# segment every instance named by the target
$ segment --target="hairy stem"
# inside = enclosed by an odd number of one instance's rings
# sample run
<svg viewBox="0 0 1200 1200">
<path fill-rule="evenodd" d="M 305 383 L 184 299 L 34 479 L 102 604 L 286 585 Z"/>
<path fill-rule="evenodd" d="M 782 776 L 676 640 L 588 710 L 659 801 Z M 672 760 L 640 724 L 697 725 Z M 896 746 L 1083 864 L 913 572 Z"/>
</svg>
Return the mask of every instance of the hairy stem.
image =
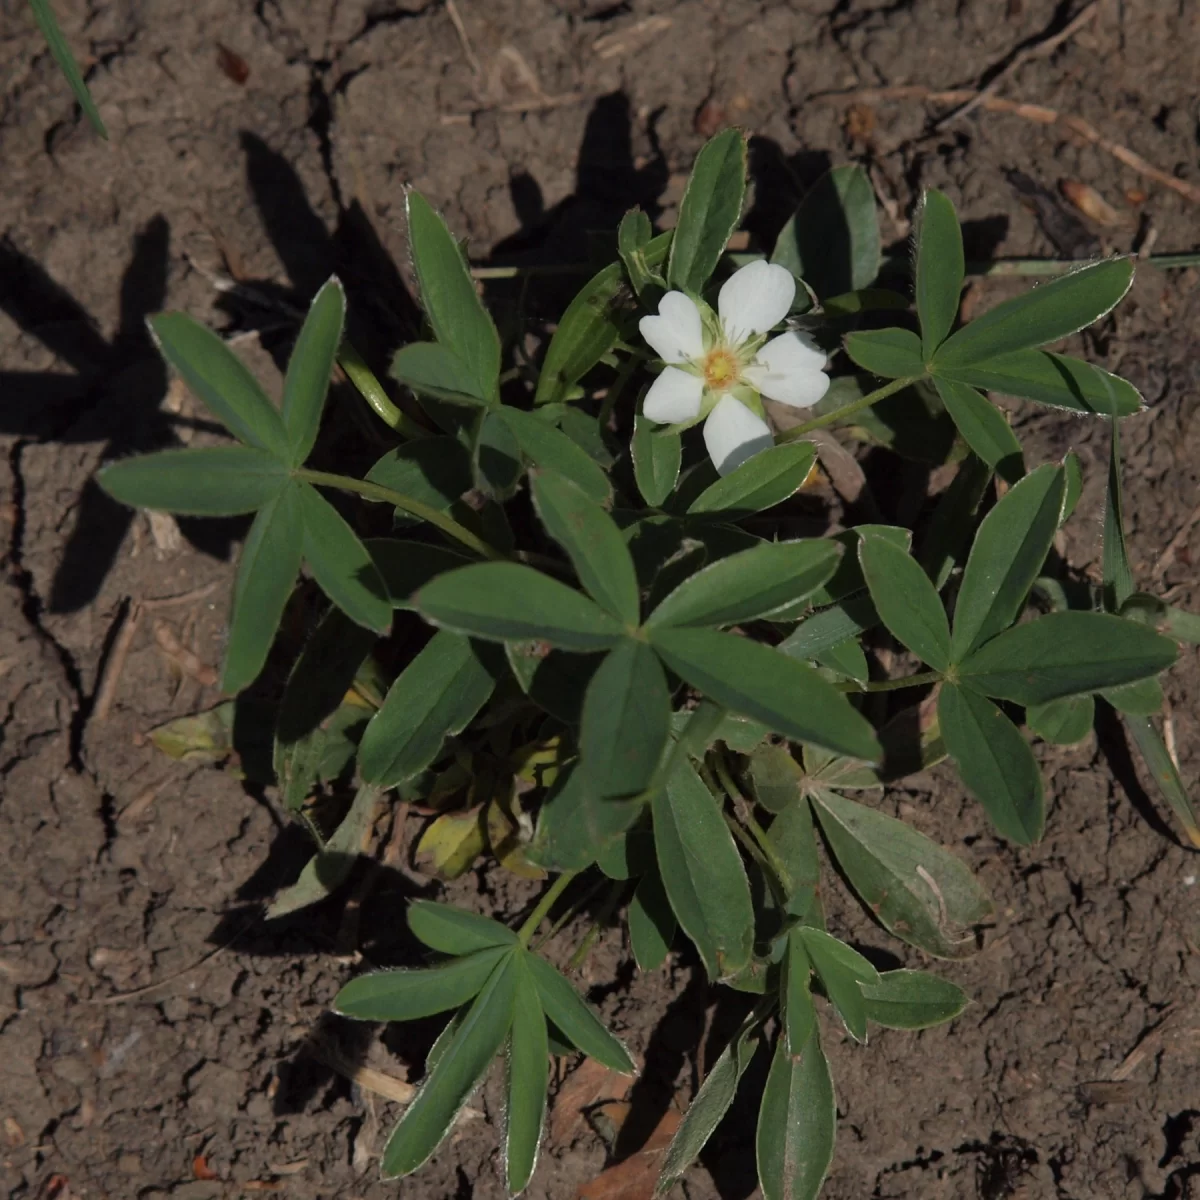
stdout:
<svg viewBox="0 0 1200 1200">
<path fill-rule="evenodd" d="M 534 909 L 523 923 L 517 932 L 519 940 L 523 946 L 528 947 L 530 941 L 537 928 L 553 906 L 578 873 L 577 871 L 568 871 L 558 876 L 538 902 Z"/>
<path fill-rule="evenodd" d="M 886 692 L 928 685 L 939 681 L 944 677 L 941 672 L 931 670 L 905 677 L 864 683 L 853 681 L 844 681 L 834 684 L 836 689 L 843 692 L 860 693 Z"/>
<path fill-rule="evenodd" d="M 777 442 L 785 442 L 799 439 L 809 432 L 835 424 L 864 410 L 884 399 L 916 383 L 922 377 L 918 376 L 895 380 L 851 402 L 789 429 L 778 435 Z"/>
<path fill-rule="evenodd" d="M 444 513 L 413 498 L 378 484 L 345 476 L 298 467 L 293 473 L 295 478 L 316 485 L 331 487 L 360 495 L 369 500 L 389 504 L 427 522 L 482 557 L 495 560 L 506 560 L 508 556 Z"/>
<path fill-rule="evenodd" d="M 411 418 L 392 402 L 382 385 L 357 350 L 348 339 L 344 339 L 338 351 L 338 363 L 368 405 L 380 419 L 402 437 L 411 440 L 430 436 L 430 432 Z"/>
</svg>

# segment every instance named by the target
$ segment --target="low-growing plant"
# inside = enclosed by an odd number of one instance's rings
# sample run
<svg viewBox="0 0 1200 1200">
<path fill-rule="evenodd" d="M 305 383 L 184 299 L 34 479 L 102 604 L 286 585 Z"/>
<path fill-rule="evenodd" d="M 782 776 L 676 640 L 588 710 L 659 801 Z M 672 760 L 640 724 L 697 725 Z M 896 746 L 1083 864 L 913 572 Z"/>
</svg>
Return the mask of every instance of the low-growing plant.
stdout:
<svg viewBox="0 0 1200 1200">
<path fill-rule="evenodd" d="M 407 407 L 398 408 L 344 337 L 345 298 L 336 278 L 320 290 L 297 337 L 278 408 L 220 338 L 183 314 L 150 320 L 160 350 L 237 443 L 164 452 L 107 465 L 101 484 L 126 504 L 204 517 L 254 513 L 235 581 L 222 688 L 236 694 L 259 676 L 302 568 L 331 603 L 293 669 L 280 703 L 273 764 L 283 802 L 314 833 L 316 857 L 274 912 L 312 904 L 344 880 L 380 797 L 390 791 L 431 814 L 419 848 L 449 878 L 489 853 L 500 869 L 551 882 L 532 910 L 503 921 L 423 899 L 408 905 L 408 926 L 437 959 L 422 968 L 372 972 L 345 984 L 334 1005 L 345 1016 L 387 1022 L 454 1013 L 428 1058 L 424 1082 L 382 1152 L 385 1176 L 406 1176 L 428 1160 L 497 1056 L 507 1068 L 505 1163 L 510 1191 L 526 1187 L 538 1159 L 551 1055 L 581 1051 L 620 1073 L 635 1069 L 629 1054 L 533 940 L 554 909 L 556 933 L 609 880 L 605 915 L 622 911 L 633 958 L 650 971 L 686 938 L 712 981 L 747 995 L 745 1022 L 710 1069 L 663 1161 L 662 1189 L 683 1173 L 726 1113 L 755 1054 L 771 1056 L 758 1110 L 757 1169 L 765 1197 L 816 1197 L 834 1154 L 835 1100 L 816 1010 L 827 1003 L 853 1039 L 865 1043 L 870 1025 L 917 1030 L 954 1018 L 967 1002 L 957 985 L 921 969 L 881 970 L 826 926 L 822 879 L 832 866 L 881 927 L 934 959 L 971 954 L 991 903 L 962 860 L 885 810 L 889 783 L 946 759 L 1008 843 L 1036 843 L 1046 823 L 1043 781 L 1027 733 L 1056 744 L 1084 739 L 1099 701 L 1120 711 L 1193 844 L 1200 836 L 1183 786 L 1152 722 L 1179 640 L 1196 640 L 1196 619 L 1135 590 L 1122 537 L 1118 424 L 1142 407 L 1131 383 L 1048 347 L 1109 314 L 1131 286 L 1135 264 L 1124 258 L 1083 266 L 956 327 L 965 269 L 959 223 L 945 194 L 927 191 L 917 216 L 912 286 L 895 264 L 883 273 L 872 188 L 859 168 L 836 168 L 814 188 L 767 258 L 726 252 L 743 210 L 748 148 L 738 130 L 713 138 L 698 156 L 673 231 L 658 233 L 637 209 L 620 223 L 615 258 L 572 299 L 538 363 L 521 328 L 501 339 L 456 240 L 421 194 L 407 193 L 409 243 L 429 336 L 398 349 L 391 366 Z M 1020 441 L 988 390 L 1059 408 L 1112 426 L 1102 587 L 1074 579 L 1052 550 L 1081 493 L 1079 459 L 1028 467 Z M 941 496 L 888 525 L 867 491 L 849 508 L 876 519 L 839 529 L 813 478 L 859 468 L 825 430 L 954 469 Z M 329 381 L 338 361 L 399 441 L 361 479 L 310 468 Z M 390 536 L 362 539 L 325 493 L 349 493 L 395 514 Z M 322 782 L 354 773 L 358 792 L 333 829 L 310 801 Z M 372 648 L 401 624 L 400 668 L 389 680 Z M 928 703 L 896 705 L 901 690 Z"/>
</svg>

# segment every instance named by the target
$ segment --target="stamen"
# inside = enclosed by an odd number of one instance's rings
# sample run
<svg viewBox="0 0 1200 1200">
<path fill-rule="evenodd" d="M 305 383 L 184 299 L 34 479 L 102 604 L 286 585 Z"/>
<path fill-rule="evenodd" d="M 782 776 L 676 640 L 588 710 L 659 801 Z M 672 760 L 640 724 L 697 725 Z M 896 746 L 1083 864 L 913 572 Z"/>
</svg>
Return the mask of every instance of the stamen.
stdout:
<svg viewBox="0 0 1200 1200">
<path fill-rule="evenodd" d="M 726 390 L 738 383 L 740 378 L 740 365 L 736 356 L 728 348 L 718 347 L 710 351 L 704 361 L 704 373 L 706 382 L 709 388 L 720 391 Z"/>
</svg>

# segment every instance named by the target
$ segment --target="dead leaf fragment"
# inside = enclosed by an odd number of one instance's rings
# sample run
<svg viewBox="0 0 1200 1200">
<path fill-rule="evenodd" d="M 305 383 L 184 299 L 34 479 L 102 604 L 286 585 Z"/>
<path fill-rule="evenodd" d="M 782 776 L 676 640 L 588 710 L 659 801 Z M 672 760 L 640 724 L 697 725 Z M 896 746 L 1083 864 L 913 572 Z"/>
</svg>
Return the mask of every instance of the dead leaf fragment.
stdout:
<svg viewBox="0 0 1200 1200">
<path fill-rule="evenodd" d="M 421 837 L 416 848 L 417 865 L 446 880 L 458 878 L 470 868 L 477 856 L 485 850 L 486 839 L 482 804 L 465 811 L 443 814 L 430 824 Z"/>
<path fill-rule="evenodd" d="M 568 1143 L 583 1126 L 585 1110 L 605 1099 L 622 1099 L 628 1091 L 631 1080 L 591 1058 L 585 1058 L 577 1069 L 567 1077 L 555 1098 L 549 1126 L 549 1143 L 554 1146 Z"/>
<path fill-rule="evenodd" d="M 680 1125 L 681 1113 L 670 1107 L 641 1150 L 604 1171 L 594 1179 L 578 1188 L 578 1200 L 652 1200 L 656 1189 L 663 1156 Z"/>
<path fill-rule="evenodd" d="M 1064 197 L 1087 218 L 1098 224 L 1110 227 L 1117 226 L 1123 223 L 1123 217 L 1094 188 L 1080 181 L 1072 179 L 1062 179 L 1059 183 L 1059 188 Z"/>
<path fill-rule="evenodd" d="M 192 1169 L 193 1177 L 197 1180 L 214 1180 L 219 1178 L 218 1174 L 212 1170 L 203 1154 L 197 1154 L 192 1161 Z"/>
</svg>

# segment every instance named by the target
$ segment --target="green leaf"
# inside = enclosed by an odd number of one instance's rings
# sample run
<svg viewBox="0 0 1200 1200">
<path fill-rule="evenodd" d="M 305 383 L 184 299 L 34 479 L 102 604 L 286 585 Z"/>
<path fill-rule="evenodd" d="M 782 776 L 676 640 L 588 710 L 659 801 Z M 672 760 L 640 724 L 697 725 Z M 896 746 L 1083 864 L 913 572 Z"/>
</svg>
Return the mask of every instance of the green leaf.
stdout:
<svg viewBox="0 0 1200 1200">
<path fill-rule="evenodd" d="M 850 333 L 845 340 L 845 347 L 848 355 L 855 364 L 872 374 L 888 379 L 917 378 L 924 376 L 926 372 L 920 339 L 909 330 L 900 328 L 885 329 Z"/>
<path fill-rule="evenodd" d="M 282 419 L 250 371 L 217 335 L 183 313 L 161 313 L 148 319 L 150 330 L 162 355 L 178 372 L 191 392 L 241 441 L 289 461 L 290 451 Z"/>
<path fill-rule="evenodd" d="M 936 360 L 930 369 L 934 377 L 1074 411 L 1102 415 L 1129 416 L 1141 410 L 1142 400 L 1139 392 L 1127 381 L 1087 362 L 1069 356 L 1037 350 L 1023 350 L 974 363 L 949 367 Z"/>
<path fill-rule="evenodd" d="M 382 1158 L 382 1174 L 385 1179 L 411 1174 L 427 1161 L 452 1126 L 456 1116 L 480 1082 L 509 1033 L 515 1008 L 519 970 L 516 951 L 504 954 L 471 1005 L 386 1144 Z"/>
<path fill-rule="evenodd" d="M 716 135 L 702 148 L 696 159 L 681 202 L 669 259 L 667 277 L 671 287 L 699 293 L 713 273 L 740 218 L 746 183 L 747 149 L 745 138 L 739 129 L 729 128 Z"/>
<path fill-rule="evenodd" d="M 734 624 L 765 616 L 802 599 L 829 580 L 837 567 L 842 547 L 831 540 L 809 539 L 795 541 L 766 543 L 711 563 L 686 579 L 657 606 L 648 621 L 648 626 L 710 626 Z"/>
<path fill-rule="evenodd" d="M 752 790 L 757 803 L 769 812 L 779 814 L 802 798 L 805 773 L 786 745 L 768 743 L 757 748 L 750 756 L 749 771 Z"/>
<path fill-rule="evenodd" d="M 645 802 L 639 797 L 622 800 L 602 795 L 586 771 L 575 763 L 561 773 L 539 811 L 534 838 L 526 853 L 530 861 L 552 870 L 579 870 L 591 864 L 635 822 L 643 810 Z"/>
<path fill-rule="evenodd" d="M 1178 655 L 1174 642 L 1139 624 L 1109 614 L 1075 611 L 1049 614 L 1012 628 L 987 642 L 958 666 L 961 683 L 985 694 L 1029 706 L 1152 677 L 1171 666 Z"/>
<path fill-rule="evenodd" d="M 420 396 L 430 397 L 451 404 L 475 408 L 487 405 L 490 399 L 478 394 L 482 388 L 475 372 L 447 346 L 431 342 L 415 342 L 401 348 L 393 358 L 389 374 Z"/>
<path fill-rule="evenodd" d="M 602 360 L 622 336 L 624 311 L 629 299 L 625 273 L 621 263 L 614 262 L 594 276 L 571 301 L 553 336 L 543 364 L 535 395 L 535 405 L 565 401 L 574 398 L 573 393 L 579 380 Z M 660 267 L 667 257 L 673 234 L 668 232 L 655 237 L 644 249 L 645 261 L 651 269 Z"/>
<path fill-rule="evenodd" d="M 656 864 L 652 864 L 640 879 L 628 909 L 627 920 L 632 952 L 640 971 L 652 971 L 658 968 L 666 958 L 677 929 L 677 922 Z"/>
<path fill-rule="evenodd" d="M 761 643 L 731 634 L 702 630 L 654 628 L 651 641 L 671 669 L 721 706 L 755 719 L 787 737 L 815 744 L 848 756 L 875 762 L 881 753 L 871 725 L 850 704 L 847 699 L 810 668 Z"/>
<path fill-rule="evenodd" d="M 848 1032 L 859 1042 L 867 1041 L 866 1009 L 859 984 L 879 982 L 879 973 L 865 958 L 845 943 L 818 929 L 808 926 L 797 926 L 795 932 L 802 944 L 808 959 L 824 986 L 830 1001 L 838 1012 Z"/>
<path fill-rule="evenodd" d="M 443 573 L 468 564 L 468 560 L 454 551 L 438 545 L 387 538 L 365 539 L 364 544 L 380 573 L 395 609 L 409 609 L 413 607 L 412 598 L 417 590 Z"/>
<path fill-rule="evenodd" d="M 874 189 L 866 172 L 857 165 L 835 167 L 820 178 L 808 193 L 794 216 L 786 223 L 777 240 L 771 260 L 788 268 L 793 274 L 804 279 L 822 299 L 869 287 L 878 274 L 881 260 L 880 234 L 876 214 Z"/>
<path fill-rule="evenodd" d="M 1124 528 L 1119 423 L 1114 416 L 1110 423 L 1111 428 L 1110 455 L 1105 508 L 1102 564 L 1105 607 L 1110 611 L 1118 611 L 1134 591 L 1134 578 L 1127 551 Z"/>
<path fill-rule="evenodd" d="M 1000 835 L 1021 845 L 1031 845 L 1041 839 L 1045 821 L 1043 784 L 1036 760 L 1019 730 L 1003 712 L 983 696 L 954 684 L 944 684 L 939 696 L 938 715 L 942 737 L 965 785 L 980 800 Z"/>
<path fill-rule="evenodd" d="M 333 1001 L 333 1010 L 340 1015 L 358 1020 L 403 1022 L 421 1019 L 468 1003 L 477 995 L 509 948 L 495 946 L 428 968 L 379 971 L 359 977 L 343 987 Z"/>
<path fill-rule="evenodd" d="M 566 1039 L 580 1051 L 618 1073 L 629 1075 L 636 1074 L 636 1068 L 625 1047 L 604 1025 L 567 979 L 536 954 L 530 953 L 524 958 L 534 981 L 546 1016 Z"/>
<path fill-rule="evenodd" d="M 665 1193 L 700 1153 L 734 1102 L 740 1081 L 758 1049 L 761 1029 L 752 1017 L 725 1048 L 712 1066 L 683 1117 L 665 1156 L 656 1190 L 657 1194 Z"/>
<path fill-rule="evenodd" d="M 962 463 L 956 475 L 939 499 L 919 549 L 918 560 L 939 591 L 944 587 L 975 526 L 975 516 L 992 477 L 992 470 L 972 452 Z"/>
<path fill-rule="evenodd" d="M 495 326 L 481 302 L 459 246 L 441 219 L 418 192 L 409 190 L 406 201 L 412 262 L 426 314 L 437 341 L 462 362 L 474 384 L 469 393 L 488 403 L 497 403 L 500 356 L 500 342 Z"/>
<path fill-rule="evenodd" d="M 373 560 L 355 532 L 333 506 L 310 485 L 304 485 L 299 489 L 298 498 L 304 526 L 303 556 L 319 586 L 336 605 L 355 622 L 378 633 L 386 632 L 391 623 L 392 605 L 388 589 Z"/>
<path fill-rule="evenodd" d="M 379 797 L 377 789 L 364 786 L 358 790 L 349 810 L 334 832 L 317 853 L 305 866 L 296 882 L 280 891 L 267 909 L 265 916 L 268 921 L 285 917 L 326 899 L 348 880 L 364 846 L 364 840 L 371 827 Z"/>
<path fill-rule="evenodd" d="M 30 0 L 34 16 L 53 58 L 66 79 L 74 97 L 97 134 L 106 139 L 108 135 L 105 125 L 93 101 L 75 58 L 64 35 L 48 0 Z"/>
<path fill-rule="evenodd" d="M 290 449 L 290 463 L 299 467 L 308 458 L 316 439 L 332 372 L 341 342 L 345 315 L 345 296 L 340 281 L 333 276 L 318 292 L 305 319 L 288 364 L 283 393 L 282 416 Z"/>
<path fill-rule="evenodd" d="M 517 935 L 505 925 L 488 917 L 449 905 L 427 900 L 415 900 L 408 905 L 406 916 L 409 927 L 414 935 L 427 946 L 442 953 L 459 956 L 497 947 L 511 947 L 518 943 Z"/>
<path fill-rule="evenodd" d="M 789 1053 L 785 1038 L 779 1038 L 760 1106 L 756 1137 L 756 1152 L 759 1179 L 764 1200 L 817 1200 L 833 1157 L 836 1128 L 836 1108 L 831 1077 L 815 1025 L 809 1039 L 798 1055 Z"/>
<path fill-rule="evenodd" d="M 791 658 L 806 661 L 816 659 L 825 651 L 878 625 L 880 619 L 870 595 L 865 589 L 847 596 L 805 618 L 776 649 Z"/>
<path fill-rule="evenodd" d="M 951 638 L 949 624 L 940 598 L 928 576 L 910 555 L 882 538 L 867 536 L 860 539 L 859 559 L 875 608 L 887 629 L 911 652 L 935 670 L 943 672 L 949 667 Z"/>
<path fill-rule="evenodd" d="M 913 970 L 895 970 L 882 973 L 878 985 L 864 984 L 862 988 L 869 1020 L 888 1028 L 915 1030 L 926 1029 L 953 1019 L 963 1011 L 969 1002 L 965 993 L 954 984 L 929 973 Z"/>
<path fill-rule="evenodd" d="M 869 682 L 870 670 L 865 654 L 858 641 L 853 638 L 848 638 L 818 652 L 816 662 L 844 679 L 850 679 L 863 684 Z"/>
<path fill-rule="evenodd" d="M 504 502 L 514 494 L 519 482 L 523 465 L 520 445 L 502 410 L 486 411 L 474 426 L 472 444 L 472 460 L 476 487 L 496 502 Z"/>
<path fill-rule="evenodd" d="M 604 506 L 610 503 L 612 495 L 608 477 L 598 464 L 566 434 L 538 416 L 510 407 L 505 407 L 501 411 L 521 450 L 536 466 L 556 473 L 568 480 L 594 504 Z"/>
<path fill-rule="evenodd" d="M 815 902 L 819 909 L 818 891 L 821 869 L 811 810 L 807 802 L 798 802 L 788 806 L 775 817 L 768 831 L 768 837 L 775 849 L 777 863 L 783 867 L 780 877 L 789 897 L 787 908 L 789 914 L 806 919 L 810 918 Z"/>
<path fill-rule="evenodd" d="M 1091 732 L 1094 722 L 1094 698 L 1090 695 L 1082 695 L 1029 706 L 1026 712 L 1026 722 L 1031 731 L 1048 743 L 1060 745 L 1071 745 L 1080 742 Z"/>
<path fill-rule="evenodd" d="M 298 811 L 321 774 L 331 735 L 338 731 L 340 709 L 357 715 L 365 725 L 369 710 L 344 701 L 375 641 L 375 635 L 353 623 L 335 607 L 325 615 L 292 668 L 280 703 L 272 756 L 282 802 L 289 811 Z"/>
<path fill-rule="evenodd" d="M 727 521 L 735 521 L 772 507 L 791 496 L 807 479 L 815 460 L 815 447 L 809 442 L 793 441 L 777 445 L 753 456 L 732 472 L 705 489 L 689 506 L 688 514 L 711 516 Z"/>
<path fill-rule="evenodd" d="M 1102 689 L 1100 693 L 1111 706 L 1124 715 L 1151 716 L 1161 713 L 1164 703 L 1164 693 L 1161 685 L 1156 678 L 1150 677 L 1135 682 L 1115 687 Z"/>
<path fill-rule="evenodd" d="M 659 507 L 673 491 L 678 478 L 682 457 L 682 441 L 679 434 L 670 430 L 656 431 L 656 425 L 639 414 L 635 416 L 631 452 L 637 486 L 647 506 L 654 508 Z"/>
<path fill-rule="evenodd" d="M 1123 720 L 1135 741 L 1147 768 L 1170 806 L 1193 847 L 1200 848 L 1200 829 L 1194 809 L 1173 758 L 1149 717 L 1125 716 Z"/>
<path fill-rule="evenodd" d="M 657 790 L 651 800 L 656 851 L 662 883 L 681 928 L 696 946 L 712 981 L 734 975 L 748 963 L 753 949 L 754 913 L 747 874 L 718 802 L 686 760 L 673 769 L 664 787 Z"/>
<path fill-rule="evenodd" d="M 664 278 L 647 263 L 646 250 L 653 238 L 653 229 L 649 218 L 639 207 L 627 210 L 620 223 L 617 236 L 618 252 L 634 291 L 644 303 L 655 300 L 665 286 Z"/>
<path fill-rule="evenodd" d="M 444 627 L 492 640 L 539 640 L 567 649 L 586 652 L 610 648 L 622 636 L 622 629 L 615 619 L 577 591 L 526 566 L 510 563 L 474 564 L 443 574 L 420 589 L 413 599 L 418 610 L 429 620 Z"/>
<path fill-rule="evenodd" d="M 924 192 L 916 227 L 915 293 L 922 338 L 922 355 L 927 361 L 949 336 L 959 307 L 965 268 L 961 229 L 952 203 L 945 194 L 935 189 L 929 189 Z"/>
<path fill-rule="evenodd" d="M 221 681 L 222 692 L 234 693 L 249 685 L 262 669 L 300 569 L 305 535 L 299 485 L 289 483 L 260 509 L 243 545 L 234 586 L 227 647 Z"/>
<path fill-rule="evenodd" d="M 974 388 L 943 378 L 934 378 L 936 389 L 961 436 L 973 453 L 1009 483 L 1016 484 L 1025 473 L 1022 447 L 1002 413 Z"/>
<path fill-rule="evenodd" d="M 624 638 L 608 655 L 590 681 L 584 699 L 580 743 L 583 767 L 600 797 L 638 794 L 648 786 L 657 769 L 669 734 L 671 710 L 669 689 L 663 668 L 655 652 L 644 642 Z"/>
<path fill-rule="evenodd" d="M 105 466 L 100 472 L 97 480 L 107 493 L 122 504 L 186 515 L 223 517 L 253 512 L 264 506 L 283 489 L 289 479 L 287 465 L 272 453 L 248 446 L 239 445 L 170 450 L 124 459 Z"/>
<path fill-rule="evenodd" d="M 784 1022 L 783 1037 L 791 1054 L 801 1054 L 816 1026 L 816 1013 L 811 994 L 811 964 L 798 926 L 787 934 L 784 969 L 781 975 L 781 1000 Z"/>
<path fill-rule="evenodd" d="M 553 471 L 537 473 L 533 478 L 532 493 L 536 511 L 547 531 L 566 551 L 584 588 L 609 613 L 627 627 L 637 627 L 639 620 L 639 590 L 633 563 L 620 530 L 612 518 L 569 479 Z"/>
<path fill-rule="evenodd" d="M 470 452 L 458 439 L 448 436 L 431 436 L 402 444 L 379 458 L 366 475 L 366 481 L 378 484 L 442 511 L 446 510 L 473 486 Z"/>
<path fill-rule="evenodd" d="M 974 952 L 976 943 L 969 930 L 986 919 L 992 910 L 990 899 L 969 869 L 956 857 L 898 819 L 823 788 L 812 795 L 816 817 L 840 869 L 876 919 L 895 936 L 940 958 L 962 958 Z"/>
<path fill-rule="evenodd" d="M 1043 284 L 1022 295 L 999 304 L 961 329 L 938 349 L 934 360 L 938 370 L 979 363 L 1018 351 L 1037 348 L 1062 339 L 1093 323 L 1111 311 L 1128 291 L 1133 279 L 1134 265 L 1130 259 L 1118 259 L 1093 264 Z"/>
<path fill-rule="evenodd" d="M 951 651 L 952 661 L 959 662 L 991 637 L 1008 627 L 1020 614 L 1033 583 L 1038 576 L 1057 531 L 1065 487 L 1064 472 L 1049 463 L 1035 470 L 1005 494 L 979 526 L 966 566 L 955 609 Z"/>
<path fill-rule="evenodd" d="M 510 1196 L 519 1193 L 528 1185 L 536 1166 L 545 1118 L 550 1059 L 546 1023 L 537 989 L 522 955 L 507 1058 L 507 1102 L 505 1108 L 505 1179 Z"/>
<path fill-rule="evenodd" d="M 1066 484 L 1063 511 L 1060 523 L 1065 523 L 1074 512 L 1081 497 L 1083 483 L 1081 462 L 1078 454 L 1074 451 L 1070 451 L 1064 456 L 1063 465 L 1066 478 Z"/>
<path fill-rule="evenodd" d="M 390 689 L 381 709 L 371 720 L 364 732 L 359 751 L 359 767 L 364 779 L 383 787 L 392 787 L 417 774 L 435 759 L 446 737 L 461 732 L 488 699 L 494 687 L 494 677 L 482 663 L 467 637 L 440 630 L 405 668 Z"/>
</svg>

